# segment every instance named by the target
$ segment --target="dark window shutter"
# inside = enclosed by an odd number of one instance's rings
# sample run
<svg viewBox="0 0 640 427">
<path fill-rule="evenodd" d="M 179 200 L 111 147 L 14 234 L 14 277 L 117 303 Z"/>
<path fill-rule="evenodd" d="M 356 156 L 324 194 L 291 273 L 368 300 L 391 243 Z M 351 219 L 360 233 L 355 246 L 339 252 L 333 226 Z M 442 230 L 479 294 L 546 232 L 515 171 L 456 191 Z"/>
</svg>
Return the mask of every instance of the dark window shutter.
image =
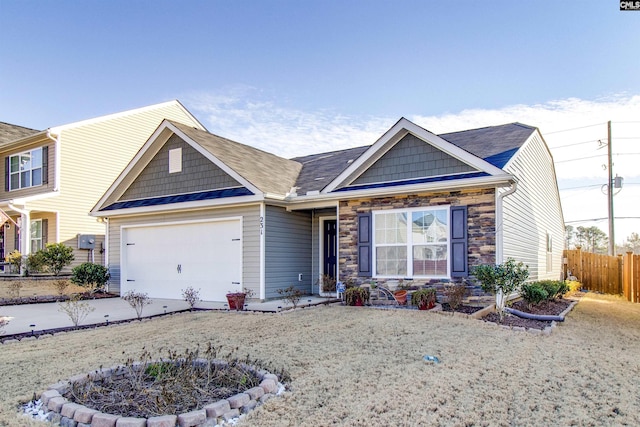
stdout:
<svg viewBox="0 0 640 427">
<path fill-rule="evenodd" d="M 20 228 L 16 226 L 15 228 L 14 226 L 14 249 L 19 251 L 21 250 L 20 245 Z"/>
<path fill-rule="evenodd" d="M 358 214 L 357 218 L 358 224 L 358 236 L 357 241 L 358 245 L 358 276 L 365 276 L 372 277 L 372 244 L 371 233 L 372 229 L 371 220 L 371 213 L 365 213 L 363 214 Z"/>
<path fill-rule="evenodd" d="M 468 250 L 467 217 L 467 206 L 457 206 L 451 208 L 451 277 L 464 277 L 468 276 Z"/>
<path fill-rule="evenodd" d="M 48 243 L 48 219 L 42 219 L 42 225 L 41 223 L 42 229 L 42 246 L 43 250 L 45 248 L 47 243 Z"/>
<path fill-rule="evenodd" d="M 10 159 L 8 155 L 6 158 L 5 156 L 5 191 L 9 192 L 10 188 Z"/>
<path fill-rule="evenodd" d="M 42 183 L 47 185 L 48 181 L 48 146 L 44 146 L 42 149 Z"/>
</svg>

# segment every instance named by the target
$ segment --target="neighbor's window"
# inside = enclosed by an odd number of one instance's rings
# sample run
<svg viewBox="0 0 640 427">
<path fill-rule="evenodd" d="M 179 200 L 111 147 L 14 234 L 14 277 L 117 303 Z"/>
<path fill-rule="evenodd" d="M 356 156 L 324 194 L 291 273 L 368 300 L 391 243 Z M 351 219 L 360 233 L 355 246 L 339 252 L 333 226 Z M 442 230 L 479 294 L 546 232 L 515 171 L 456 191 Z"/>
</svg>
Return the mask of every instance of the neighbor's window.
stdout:
<svg viewBox="0 0 640 427">
<path fill-rule="evenodd" d="M 9 161 L 10 190 L 25 188 L 42 185 L 43 175 L 42 177 L 43 153 L 42 147 L 33 150 L 10 156 Z"/>
<path fill-rule="evenodd" d="M 401 277 L 449 277 L 449 207 L 438 207 L 436 208 L 426 208 L 391 210 L 373 212 L 374 225 L 374 263 L 376 276 Z"/>
<path fill-rule="evenodd" d="M 31 253 L 35 253 L 39 250 L 43 249 L 43 225 L 42 220 L 32 220 L 31 223 L 30 232 L 31 234 L 30 239 L 30 243 Z"/>
</svg>

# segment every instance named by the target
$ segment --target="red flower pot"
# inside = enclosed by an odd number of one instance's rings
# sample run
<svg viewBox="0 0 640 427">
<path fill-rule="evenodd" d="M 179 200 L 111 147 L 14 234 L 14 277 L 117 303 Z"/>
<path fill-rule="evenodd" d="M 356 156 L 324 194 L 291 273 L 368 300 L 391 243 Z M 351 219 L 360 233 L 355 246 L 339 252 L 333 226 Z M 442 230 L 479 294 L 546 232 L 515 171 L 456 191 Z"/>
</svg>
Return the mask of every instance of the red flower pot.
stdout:
<svg viewBox="0 0 640 427">
<path fill-rule="evenodd" d="M 244 305 L 246 294 L 244 293 L 230 293 L 225 295 L 228 301 L 228 305 L 230 310 L 235 310 L 239 311 L 244 309 Z"/>
</svg>

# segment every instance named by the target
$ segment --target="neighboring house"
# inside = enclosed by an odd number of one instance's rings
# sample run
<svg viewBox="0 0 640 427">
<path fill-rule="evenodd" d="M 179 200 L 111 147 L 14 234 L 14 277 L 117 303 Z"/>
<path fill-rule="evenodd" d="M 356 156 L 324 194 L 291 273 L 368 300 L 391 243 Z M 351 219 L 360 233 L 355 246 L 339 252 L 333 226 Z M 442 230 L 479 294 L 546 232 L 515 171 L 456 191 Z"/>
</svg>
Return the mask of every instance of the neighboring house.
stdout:
<svg viewBox="0 0 640 427">
<path fill-rule="evenodd" d="M 164 103 L 39 131 L 0 123 L 0 155 L 5 158 L 1 165 L 5 179 L 4 189 L 0 191 L 0 207 L 10 218 L 0 229 L 0 256 L 2 260 L 10 252 L 17 249 L 25 256 L 42 248 L 48 243 L 61 242 L 74 248 L 75 260 L 73 265 L 88 261 L 103 263 L 105 225 L 87 214 L 162 121 L 167 118 L 204 130 L 203 126 L 176 100 Z"/>
<path fill-rule="evenodd" d="M 110 291 L 123 292 L 134 290 L 154 297 L 181 298 L 181 290 L 191 286 L 200 290 L 203 300 L 224 301 L 226 292 L 249 287 L 262 300 L 278 297 L 277 290 L 294 285 L 306 293 L 318 293 L 319 278 L 325 274 L 356 283 L 408 279 L 420 284 L 463 280 L 475 264 L 500 262 L 511 256 L 528 264 L 532 279 L 560 278 L 564 226 L 551 154 L 536 128 L 516 123 L 437 136 L 403 118 L 371 146 L 318 154 L 288 160 L 206 132 L 165 120 L 92 210 L 91 214 L 108 222 L 108 263 L 111 274 Z"/>
<path fill-rule="evenodd" d="M 312 155 L 289 160 L 179 123 L 164 121 L 92 210 L 91 214 L 108 222 L 107 258 L 111 275 L 110 292 L 145 291 L 152 297 L 181 298 L 181 290 L 191 286 L 200 290 L 203 300 L 224 301 L 225 292 L 251 288 L 259 299 L 277 298 L 277 290 L 294 285 L 306 293 L 319 293 L 319 278 L 325 274 L 356 283 L 408 279 L 418 283 L 461 282 L 475 264 L 501 262 L 511 256 L 528 264 L 532 279 L 560 279 L 564 225 L 552 157 L 537 128 L 515 123 L 437 136 L 403 118 L 371 146 Z"/>
</svg>

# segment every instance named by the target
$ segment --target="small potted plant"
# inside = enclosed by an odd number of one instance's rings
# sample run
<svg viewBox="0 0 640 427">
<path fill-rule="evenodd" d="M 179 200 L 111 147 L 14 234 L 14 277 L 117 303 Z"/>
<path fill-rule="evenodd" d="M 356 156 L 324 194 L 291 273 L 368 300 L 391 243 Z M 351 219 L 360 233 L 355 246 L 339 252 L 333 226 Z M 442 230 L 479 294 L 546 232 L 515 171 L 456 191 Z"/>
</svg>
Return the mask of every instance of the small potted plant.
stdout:
<svg viewBox="0 0 640 427">
<path fill-rule="evenodd" d="M 411 298 L 411 303 L 417 306 L 419 310 L 427 310 L 431 309 L 435 306 L 436 300 L 436 290 L 433 288 L 424 288 L 416 291 L 412 293 Z"/>
<path fill-rule="evenodd" d="M 229 291 L 226 296 L 228 303 L 229 309 L 239 311 L 244 310 L 244 304 L 246 298 L 250 298 L 254 295 L 254 291 L 245 287 L 242 291 L 238 292 L 233 292 Z"/>
<path fill-rule="evenodd" d="M 369 302 L 369 293 L 367 289 L 362 287 L 348 287 L 345 292 L 345 301 L 347 305 L 354 306 L 363 306 Z"/>
</svg>

